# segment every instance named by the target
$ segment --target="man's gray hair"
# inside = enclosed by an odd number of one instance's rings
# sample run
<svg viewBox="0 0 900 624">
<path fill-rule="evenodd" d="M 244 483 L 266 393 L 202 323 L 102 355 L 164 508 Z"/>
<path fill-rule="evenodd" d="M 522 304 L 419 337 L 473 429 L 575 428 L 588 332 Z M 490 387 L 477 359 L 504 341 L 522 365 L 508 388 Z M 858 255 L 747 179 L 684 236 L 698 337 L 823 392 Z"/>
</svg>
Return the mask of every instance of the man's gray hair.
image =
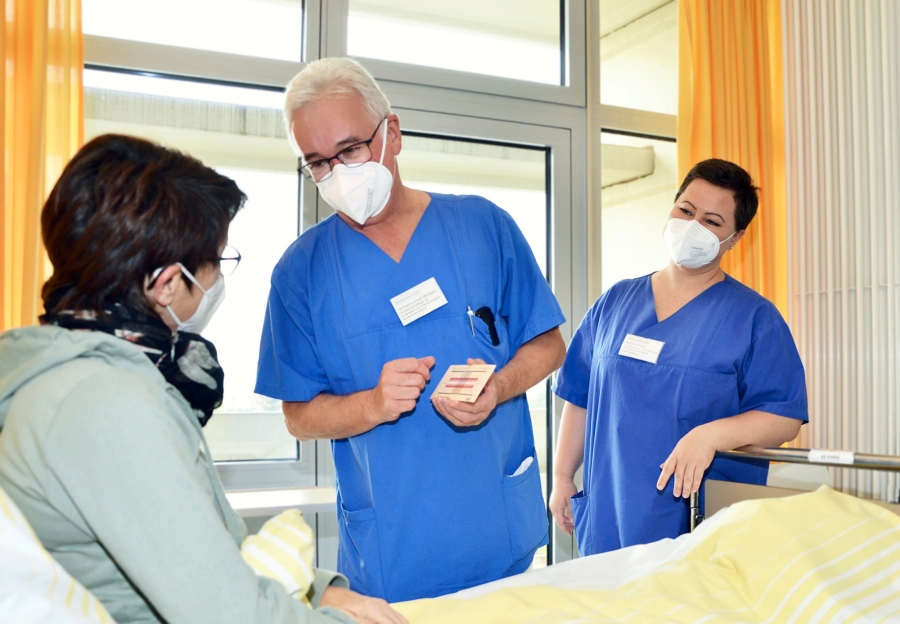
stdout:
<svg viewBox="0 0 900 624">
<path fill-rule="evenodd" d="M 292 119 L 295 113 L 304 107 L 320 99 L 357 94 L 361 96 L 374 122 L 380 121 L 392 113 L 389 102 L 371 74 L 357 61 L 346 58 L 324 58 L 310 63 L 289 82 L 285 90 L 284 119 L 289 140 L 295 151 L 299 153 L 292 131 Z"/>
</svg>

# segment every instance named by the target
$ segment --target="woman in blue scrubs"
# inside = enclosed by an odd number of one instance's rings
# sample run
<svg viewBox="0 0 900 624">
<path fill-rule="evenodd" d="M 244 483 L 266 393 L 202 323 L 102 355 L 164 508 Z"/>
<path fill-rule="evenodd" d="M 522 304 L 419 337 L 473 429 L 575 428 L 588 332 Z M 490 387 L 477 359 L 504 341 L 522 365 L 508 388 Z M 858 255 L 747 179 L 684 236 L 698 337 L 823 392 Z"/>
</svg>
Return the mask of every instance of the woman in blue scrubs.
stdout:
<svg viewBox="0 0 900 624">
<path fill-rule="evenodd" d="M 565 401 L 554 468 L 554 484 L 550 505 L 555 521 L 568 534 L 575 530 L 581 556 L 677 536 L 688 530 L 690 493 L 699 491 L 703 478 L 766 484 L 767 462 L 714 459 L 715 452 L 748 445 L 777 446 L 794 438 L 808 418 L 804 370 L 790 331 L 773 304 L 722 272 L 721 259 L 743 236 L 758 207 L 758 196 L 748 173 L 734 163 L 713 159 L 698 163 L 685 178 L 677 194 L 663 237 L 672 261 L 658 273 L 616 283 L 588 311 L 571 342 L 553 391 Z M 577 491 L 573 476 L 583 462 L 583 491 Z"/>
</svg>

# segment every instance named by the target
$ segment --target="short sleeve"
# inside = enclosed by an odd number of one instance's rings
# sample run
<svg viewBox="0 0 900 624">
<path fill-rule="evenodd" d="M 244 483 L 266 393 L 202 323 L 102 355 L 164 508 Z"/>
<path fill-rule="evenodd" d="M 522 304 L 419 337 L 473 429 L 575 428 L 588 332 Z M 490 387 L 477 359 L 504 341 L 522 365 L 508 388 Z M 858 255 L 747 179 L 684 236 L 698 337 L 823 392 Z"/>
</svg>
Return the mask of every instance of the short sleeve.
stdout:
<svg viewBox="0 0 900 624">
<path fill-rule="evenodd" d="M 569 345 L 564 362 L 558 373 L 553 389 L 554 393 L 562 399 L 579 407 L 586 408 L 588 401 L 588 393 L 593 354 L 595 331 L 598 321 L 598 311 L 602 306 L 603 297 L 588 312 L 577 329 Z"/>
<path fill-rule="evenodd" d="M 539 335 L 557 327 L 565 322 L 565 317 L 545 277 L 541 272 L 530 246 L 518 226 L 510 215 L 501 209 L 501 237 L 504 284 L 500 314 L 508 321 L 511 354 L 516 351 L 524 344 Z"/>
<path fill-rule="evenodd" d="M 754 320 L 751 345 L 742 363 L 739 381 L 740 413 L 757 410 L 808 422 L 808 412 L 806 386 L 804 369 L 789 328 L 774 306 L 768 305 L 758 311 Z"/>
<path fill-rule="evenodd" d="M 330 385 L 325 371 L 321 363 L 309 308 L 308 296 L 305 290 L 292 288 L 280 262 L 274 269 L 261 338 L 255 393 L 286 401 L 310 401 L 320 393 L 330 391 Z"/>
</svg>

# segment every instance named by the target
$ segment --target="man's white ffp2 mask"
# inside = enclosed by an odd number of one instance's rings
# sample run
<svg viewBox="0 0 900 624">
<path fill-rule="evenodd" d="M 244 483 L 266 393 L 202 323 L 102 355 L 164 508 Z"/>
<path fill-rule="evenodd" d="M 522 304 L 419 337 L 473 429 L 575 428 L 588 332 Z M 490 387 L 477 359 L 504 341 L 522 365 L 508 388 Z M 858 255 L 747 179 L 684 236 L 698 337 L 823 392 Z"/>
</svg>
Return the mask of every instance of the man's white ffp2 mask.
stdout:
<svg viewBox="0 0 900 624">
<path fill-rule="evenodd" d="M 371 161 L 355 166 L 348 166 L 342 163 L 334 165 L 330 177 L 316 183 L 322 198 L 336 210 L 348 216 L 360 225 L 364 225 L 367 220 L 381 212 L 389 199 L 393 183 L 393 174 L 383 165 L 386 143 L 388 124 L 385 119 L 381 155 L 378 163 Z"/>
</svg>

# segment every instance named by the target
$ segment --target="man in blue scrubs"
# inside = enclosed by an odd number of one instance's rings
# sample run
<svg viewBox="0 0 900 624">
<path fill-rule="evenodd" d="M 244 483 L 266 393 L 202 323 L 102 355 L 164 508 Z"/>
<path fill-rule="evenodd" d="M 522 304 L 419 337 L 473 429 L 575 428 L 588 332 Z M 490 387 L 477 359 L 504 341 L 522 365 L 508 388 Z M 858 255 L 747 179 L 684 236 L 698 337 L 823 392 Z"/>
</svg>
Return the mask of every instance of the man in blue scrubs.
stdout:
<svg viewBox="0 0 900 624">
<path fill-rule="evenodd" d="M 402 185 L 396 159 L 403 145 L 399 122 L 374 80 L 359 64 L 348 59 L 325 59 L 309 64 L 286 88 L 285 118 L 304 173 L 337 212 L 307 231 L 289 247 L 274 270 L 261 346 L 256 392 L 282 400 L 288 430 L 299 439 L 332 438 L 338 496 L 339 547 L 338 566 L 356 591 L 393 602 L 445 594 L 526 570 L 536 549 L 548 541 L 548 527 L 525 392 L 561 365 L 565 349 L 558 327 L 565 319 L 521 232 L 508 214 L 481 197 L 430 194 Z M 428 399 L 449 365 L 488 363 L 498 367 L 474 404 Z"/>
</svg>

